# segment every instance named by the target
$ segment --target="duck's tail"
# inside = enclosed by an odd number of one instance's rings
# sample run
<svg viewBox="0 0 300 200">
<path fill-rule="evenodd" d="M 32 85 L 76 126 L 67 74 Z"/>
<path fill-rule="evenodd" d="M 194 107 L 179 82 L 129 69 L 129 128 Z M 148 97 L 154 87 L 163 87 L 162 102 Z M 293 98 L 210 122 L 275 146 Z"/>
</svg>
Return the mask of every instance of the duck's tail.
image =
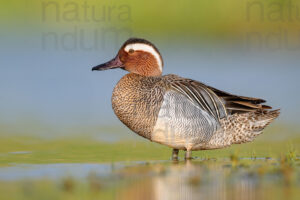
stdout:
<svg viewBox="0 0 300 200">
<path fill-rule="evenodd" d="M 202 147 L 202 149 L 217 149 L 227 147 L 233 144 L 237 144 L 249 142 L 253 141 L 255 137 L 261 134 L 264 128 L 270 124 L 274 119 L 278 117 L 280 113 L 279 110 L 259 110 L 254 112 L 240 113 L 236 113 L 225 118 L 221 120 L 221 126 L 222 128 L 215 133 L 207 144 Z"/>
<path fill-rule="evenodd" d="M 270 111 L 266 110 L 262 110 L 254 112 L 251 112 L 240 114 L 230 116 L 234 118 L 235 119 L 231 119 L 229 123 L 232 124 L 231 129 L 231 130 L 226 131 L 227 133 L 231 132 L 232 139 L 231 144 L 237 144 L 254 141 L 253 140 L 254 138 L 262 133 L 263 129 L 269 125 L 274 119 L 278 117 L 280 113 L 278 108 L 278 110 L 272 110 Z"/>
</svg>

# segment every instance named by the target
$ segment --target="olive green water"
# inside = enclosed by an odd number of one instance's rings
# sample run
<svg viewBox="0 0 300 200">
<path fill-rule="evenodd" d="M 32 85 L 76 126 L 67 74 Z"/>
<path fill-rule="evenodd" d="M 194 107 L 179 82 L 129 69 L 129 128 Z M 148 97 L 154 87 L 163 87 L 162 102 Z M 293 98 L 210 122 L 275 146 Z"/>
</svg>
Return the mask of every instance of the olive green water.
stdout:
<svg viewBox="0 0 300 200">
<path fill-rule="evenodd" d="M 46 139 L 30 136 L 1 136 L 0 145 L 0 199 L 147 199 L 292 199 L 300 199 L 300 164 L 299 153 L 300 141 L 299 134 L 295 133 L 282 138 L 279 127 L 267 129 L 266 133 L 253 142 L 248 144 L 235 145 L 229 148 L 217 150 L 193 152 L 194 160 L 185 162 L 181 153 L 179 162 L 170 161 L 171 149 L 145 140 L 102 142 L 86 135 L 74 137 Z"/>
<path fill-rule="evenodd" d="M 114 165 L 111 165 L 112 170 L 110 174 L 104 175 L 99 175 L 91 170 L 85 178 L 80 178 L 75 175 L 62 177 L 55 179 L 42 177 L 38 178 L 4 181 L 0 181 L 0 195 L 1 199 L 126 199 L 130 200 L 147 199 L 258 199 L 298 199 L 300 194 L 299 188 L 300 182 L 299 158 L 291 157 L 283 157 L 279 160 L 271 158 L 240 158 L 232 156 L 230 159 L 196 159 L 192 161 L 182 161 L 178 162 L 164 161 L 133 163 L 126 163 L 120 168 L 114 169 Z M 22 166 L 25 168 L 30 168 L 30 166 Z"/>
</svg>

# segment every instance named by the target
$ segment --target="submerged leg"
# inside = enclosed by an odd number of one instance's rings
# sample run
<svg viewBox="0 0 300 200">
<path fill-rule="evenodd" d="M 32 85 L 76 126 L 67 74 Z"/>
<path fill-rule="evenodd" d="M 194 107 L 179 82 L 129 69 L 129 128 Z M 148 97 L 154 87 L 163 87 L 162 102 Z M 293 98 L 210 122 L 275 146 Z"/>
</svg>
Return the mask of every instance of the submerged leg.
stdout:
<svg viewBox="0 0 300 200">
<path fill-rule="evenodd" d="M 173 149 L 172 154 L 172 160 L 178 160 L 178 156 L 179 150 L 177 149 Z"/>
<path fill-rule="evenodd" d="M 189 160 L 192 159 L 192 151 L 188 150 L 185 152 L 185 160 Z"/>
</svg>

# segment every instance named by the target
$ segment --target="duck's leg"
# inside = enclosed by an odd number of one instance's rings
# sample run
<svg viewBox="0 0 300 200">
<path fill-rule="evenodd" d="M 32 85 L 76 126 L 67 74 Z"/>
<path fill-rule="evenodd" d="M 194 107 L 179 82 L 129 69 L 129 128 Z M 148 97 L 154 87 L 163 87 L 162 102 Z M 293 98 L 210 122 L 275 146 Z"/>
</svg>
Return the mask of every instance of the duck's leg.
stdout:
<svg viewBox="0 0 300 200">
<path fill-rule="evenodd" d="M 177 149 L 173 149 L 172 154 L 172 160 L 178 160 L 178 156 L 179 150 Z"/>
<path fill-rule="evenodd" d="M 186 150 L 185 155 L 185 160 L 189 160 L 192 159 L 192 151 L 190 150 Z"/>
</svg>

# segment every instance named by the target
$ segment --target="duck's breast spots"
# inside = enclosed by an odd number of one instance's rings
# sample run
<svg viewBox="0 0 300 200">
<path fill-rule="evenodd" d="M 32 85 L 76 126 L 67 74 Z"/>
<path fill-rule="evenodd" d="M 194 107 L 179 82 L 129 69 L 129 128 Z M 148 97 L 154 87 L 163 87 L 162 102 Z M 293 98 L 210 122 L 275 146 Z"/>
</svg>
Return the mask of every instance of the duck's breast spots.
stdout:
<svg viewBox="0 0 300 200">
<path fill-rule="evenodd" d="M 112 106 L 115 113 L 120 120 L 129 128 L 133 131 L 142 136 L 146 138 L 151 139 L 151 133 L 155 124 L 157 120 L 159 110 L 163 101 L 164 90 L 163 86 L 159 84 L 160 80 L 159 78 L 151 77 L 145 77 L 134 74 L 128 74 L 123 77 L 119 82 L 114 89 L 112 99 Z"/>
</svg>

